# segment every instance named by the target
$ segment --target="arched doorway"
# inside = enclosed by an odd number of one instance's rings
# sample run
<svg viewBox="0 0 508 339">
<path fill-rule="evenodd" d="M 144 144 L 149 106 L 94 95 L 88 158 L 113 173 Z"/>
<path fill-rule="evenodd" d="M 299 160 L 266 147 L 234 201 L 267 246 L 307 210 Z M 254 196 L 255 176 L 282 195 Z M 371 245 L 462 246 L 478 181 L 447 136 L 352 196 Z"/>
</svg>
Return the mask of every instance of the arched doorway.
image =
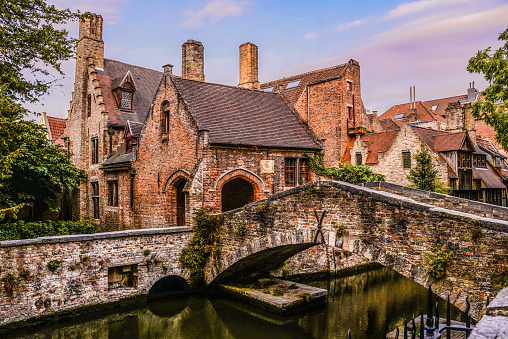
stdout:
<svg viewBox="0 0 508 339">
<path fill-rule="evenodd" d="M 185 194 L 183 190 L 188 180 L 184 179 L 180 179 L 175 183 L 176 197 L 176 212 L 177 226 L 185 226 L 186 222 L 185 221 Z"/>
<path fill-rule="evenodd" d="M 238 208 L 239 208 L 249 203 L 254 201 L 254 188 L 248 181 L 241 178 L 236 178 L 229 181 L 223 185 L 222 190 L 222 212 L 224 212 Z"/>
</svg>

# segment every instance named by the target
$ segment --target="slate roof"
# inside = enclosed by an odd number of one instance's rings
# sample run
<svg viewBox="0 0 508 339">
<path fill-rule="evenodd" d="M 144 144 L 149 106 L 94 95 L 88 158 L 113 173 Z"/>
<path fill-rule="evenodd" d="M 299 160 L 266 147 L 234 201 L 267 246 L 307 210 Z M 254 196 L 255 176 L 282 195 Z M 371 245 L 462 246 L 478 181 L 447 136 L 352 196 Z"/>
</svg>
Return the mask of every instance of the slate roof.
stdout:
<svg viewBox="0 0 508 339">
<path fill-rule="evenodd" d="M 143 123 L 140 123 L 127 120 L 126 127 L 130 132 L 131 136 L 135 138 L 139 138 L 143 125 Z"/>
<path fill-rule="evenodd" d="M 104 70 L 97 69 L 97 77 L 102 88 L 102 92 L 108 113 L 109 123 L 124 126 L 128 120 L 136 122 L 143 123 L 149 110 L 163 74 L 162 72 L 109 59 L 104 59 Z M 114 81 L 121 81 L 128 71 L 130 71 L 137 90 L 134 92 L 134 111 L 129 111 L 118 109 L 117 105 L 111 91 L 113 88 Z"/>
<path fill-rule="evenodd" d="M 50 131 L 52 137 L 52 141 L 54 141 L 60 137 L 63 133 L 64 130 L 66 126 L 66 121 L 67 119 L 49 116 L 46 116 L 47 118 L 48 123 Z"/>
<path fill-rule="evenodd" d="M 499 175 L 495 173 L 495 169 L 491 165 L 491 164 L 487 162 L 487 168 L 483 169 L 473 167 L 473 179 L 480 179 L 486 184 L 488 188 L 506 189 L 506 186 L 503 184 Z"/>
<path fill-rule="evenodd" d="M 262 89 L 272 86 L 277 85 L 281 85 L 285 89 L 289 82 L 295 80 L 302 79 L 298 86 L 294 88 L 290 89 L 284 91 L 284 93 L 290 103 L 294 106 L 298 101 L 300 97 L 305 89 L 307 85 L 318 81 L 330 79 L 339 77 L 343 74 L 349 64 L 347 63 L 339 65 L 323 69 L 313 71 L 276 80 L 271 81 L 260 85 Z"/>
<path fill-rule="evenodd" d="M 171 76 L 175 85 L 199 129 L 205 129 L 209 131 L 209 140 L 211 144 L 241 145 L 277 148 L 284 148 L 318 150 L 322 148 L 316 143 L 315 135 L 288 103 L 281 94 L 191 80 L 175 76 Z"/>
<path fill-rule="evenodd" d="M 121 147 L 103 162 L 100 167 L 102 169 L 111 169 L 126 168 L 130 167 L 130 165 L 133 159 L 134 152 L 125 153 L 125 149 L 126 147 L 124 142 Z"/>
<path fill-rule="evenodd" d="M 446 123 L 446 119 L 441 116 L 434 111 L 428 106 L 420 101 L 416 101 L 417 116 L 417 120 L 423 122 L 436 120 L 441 122 Z M 410 103 L 406 103 L 393 106 L 380 116 L 380 120 L 383 119 L 395 119 L 396 115 L 401 113 L 408 114 L 410 107 Z"/>
</svg>

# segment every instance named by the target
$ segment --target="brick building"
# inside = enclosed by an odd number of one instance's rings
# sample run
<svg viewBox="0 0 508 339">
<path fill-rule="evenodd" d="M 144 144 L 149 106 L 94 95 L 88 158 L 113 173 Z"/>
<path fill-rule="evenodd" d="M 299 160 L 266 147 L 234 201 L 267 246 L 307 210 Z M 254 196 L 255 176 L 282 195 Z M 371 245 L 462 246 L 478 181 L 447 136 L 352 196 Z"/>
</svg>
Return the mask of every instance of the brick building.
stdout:
<svg viewBox="0 0 508 339">
<path fill-rule="evenodd" d="M 46 112 L 43 112 L 39 121 L 39 124 L 45 127 L 47 132 L 46 133 L 48 139 L 54 144 L 64 145 L 64 141 L 62 138 L 64 130 L 66 126 L 66 119 L 50 116 L 48 116 Z"/>
<path fill-rule="evenodd" d="M 342 157 L 342 162 L 370 165 L 374 171 L 385 175 L 387 181 L 405 185 L 409 184 L 407 176 L 414 163 L 413 157 L 423 147 L 434 154 L 433 162 L 438 172 L 438 179 L 452 188 L 456 196 L 469 199 L 482 201 L 493 204 L 507 206 L 507 196 L 508 172 L 506 168 L 506 158 L 494 143 L 477 135 L 478 129 L 492 137 L 496 134 L 491 127 L 481 121 L 473 119 L 471 104 L 479 99 L 479 92 L 472 86 L 466 95 L 423 102 L 417 101 L 393 106 L 379 117 L 379 123 L 375 133 L 364 134 L 350 140 Z"/>
<path fill-rule="evenodd" d="M 161 72 L 104 58 L 104 43 L 102 39 L 102 16 L 91 13 L 80 25 L 77 52 L 75 85 L 64 136 L 69 138 L 73 162 L 87 173 L 87 179 L 81 186 L 79 194 L 80 215 L 101 225 L 104 230 L 176 226 L 190 224 L 194 212 L 203 206 L 217 212 L 239 208 L 247 203 L 315 179 L 305 155 L 322 151 L 322 144 L 306 122 L 300 116 L 284 93 L 260 90 L 257 72 L 257 47 L 249 42 L 240 46 L 240 87 L 215 84 L 205 82 L 204 65 L 204 49 L 200 41 L 188 40 L 182 47 L 182 76 L 172 75 L 172 65 L 166 65 Z"/>
<path fill-rule="evenodd" d="M 365 111 L 361 97 L 360 66 L 358 62 L 351 59 L 348 63 L 313 71 L 276 80 L 261 84 L 261 88 L 265 91 L 283 92 L 287 99 L 295 108 L 303 119 L 323 142 L 324 146 L 324 160 L 328 166 L 338 166 L 349 139 L 357 134 L 362 134 L 369 130 L 376 130 L 373 114 L 369 115 Z"/>
</svg>

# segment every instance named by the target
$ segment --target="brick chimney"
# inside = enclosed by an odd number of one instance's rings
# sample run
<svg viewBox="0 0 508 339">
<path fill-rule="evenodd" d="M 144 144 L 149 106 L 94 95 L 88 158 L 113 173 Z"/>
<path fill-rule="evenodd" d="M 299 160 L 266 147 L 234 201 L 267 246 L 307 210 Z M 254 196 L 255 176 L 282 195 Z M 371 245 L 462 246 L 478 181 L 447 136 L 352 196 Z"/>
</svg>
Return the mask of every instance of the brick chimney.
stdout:
<svg viewBox="0 0 508 339">
<path fill-rule="evenodd" d="M 104 68 L 104 41 L 102 40 L 103 22 L 103 16 L 88 12 L 84 14 L 84 15 L 79 24 L 79 37 L 76 50 L 77 62 L 86 62 L 87 58 L 92 57 L 96 67 L 100 68 Z"/>
<path fill-rule="evenodd" d="M 200 81 L 205 81 L 204 68 L 204 48 L 201 42 L 194 40 L 189 40 L 182 45 L 182 78 Z"/>
<path fill-rule="evenodd" d="M 260 89 L 260 84 L 258 80 L 258 47 L 252 43 L 248 42 L 239 46 L 240 58 L 240 74 L 239 87 L 247 88 L 252 89 Z"/>
</svg>

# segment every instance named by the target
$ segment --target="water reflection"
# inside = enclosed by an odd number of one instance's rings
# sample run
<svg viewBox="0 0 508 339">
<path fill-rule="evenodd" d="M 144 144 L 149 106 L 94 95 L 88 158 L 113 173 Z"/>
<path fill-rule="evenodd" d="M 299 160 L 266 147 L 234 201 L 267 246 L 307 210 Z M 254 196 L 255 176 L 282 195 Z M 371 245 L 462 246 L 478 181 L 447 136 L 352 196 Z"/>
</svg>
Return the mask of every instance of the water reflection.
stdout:
<svg viewBox="0 0 508 339">
<path fill-rule="evenodd" d="M 113 314 L 105 312 L 88 319 L 77 319 L 72 322 L 38 328 L 34 330 L 16 334 L 12 338 L 35 338 L 39 339 L 74 338 L 112 339 L 125 338 L 256 338 L 346 338 L 348 329 L 351 329 L 354 338 L 382 338 L 397 325 L 402 325 L 404 317 L 408 319 L 426 305 L 426 289 L 386 267 L 348 277 L 311 282 L 309 285 L 325 288 L 329 291 L 329 301 L 326 307 L 302 315 L 288 316 L 278 316 L 229 298 L 197 296 L 152 302 L 148 304 L 139 305 L 136 309 L 119 309 Z M 460 313 L 455 308 L 452 317 L 460 321 Z M 444 314 L 444 302 L 442 306 L 441 314 Z"/>
</svg>

